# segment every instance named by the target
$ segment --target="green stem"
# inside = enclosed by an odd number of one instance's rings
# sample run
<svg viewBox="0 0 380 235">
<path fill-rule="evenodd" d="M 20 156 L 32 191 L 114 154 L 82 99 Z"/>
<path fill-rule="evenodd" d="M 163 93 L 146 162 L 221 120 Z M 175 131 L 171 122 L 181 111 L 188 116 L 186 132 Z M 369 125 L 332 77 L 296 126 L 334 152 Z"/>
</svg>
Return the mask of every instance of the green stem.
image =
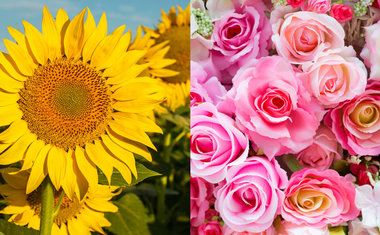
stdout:
<svg viewBox="0 0 380 235">
<path fill-rule="evenodd" d="M 50 235 L 51 233 L 53 221 L 54 199 L 54 194 L 55 192 L 54 187 L 49 177 L 46 177 L 43 183 L 42 182 L 42 187 L 41 208 L 41 212 L 40 231 L 40 235 Z"/>
<path fill-rule="evenodd" d="M 165 204 L 165 195 L 167 180 L 167 176 L 163 176 L 157 180 L 156 186 L 157 198 L 157 218 L 160 223 L 164 225 L 166 224 Z"/>
<path fill-rule="evenodd" d="M 63 190 L 60 195 L 60 198 L 59 198 L 56 206 L 53 213 L 53 219 L 58 215 L 62 201 L 65 194 L 65 193 Z"/>
</svg>

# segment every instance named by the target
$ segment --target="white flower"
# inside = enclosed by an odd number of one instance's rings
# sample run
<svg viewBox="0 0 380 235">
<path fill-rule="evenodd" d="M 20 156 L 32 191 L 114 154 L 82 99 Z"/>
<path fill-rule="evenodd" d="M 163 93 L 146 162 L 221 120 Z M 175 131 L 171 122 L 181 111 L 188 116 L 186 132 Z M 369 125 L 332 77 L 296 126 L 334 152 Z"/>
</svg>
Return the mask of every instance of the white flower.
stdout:
<svg viewBox="0 0 380 235">
<path fill-rule="evenodd" d="M 364 226 L 369 227 L 380 227 L 380 180 L 374 184 L 374 189 L 369 185 L 356 186 L 356 190 L 355 203 L 358 209 L 362 210 L 362 218 L 363 218 L 362 222 Z"/>
</svg>

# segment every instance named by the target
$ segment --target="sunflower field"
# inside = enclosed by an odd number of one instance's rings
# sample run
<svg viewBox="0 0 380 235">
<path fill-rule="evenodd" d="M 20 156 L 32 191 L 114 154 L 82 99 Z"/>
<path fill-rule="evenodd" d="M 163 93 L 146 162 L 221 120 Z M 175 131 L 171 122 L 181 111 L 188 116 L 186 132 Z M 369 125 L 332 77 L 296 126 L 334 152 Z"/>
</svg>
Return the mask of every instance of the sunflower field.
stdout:
<svg viewBox="0 0 380 235">
<path fill-rule="evenodd" d="M 140 25 L 134 33 L 123 25 L 110 32 L 108 28 L 109 16 L 105 11 L 97 21 L 88 6 L 72 17 L 61 7 L 55 14 L 45 6 L 41 8 L 42 16 L 41 28 L 23 20 L 21 27 L 7 27 L 10 37 L 4 39 L 5 49 L 0 55 L 0 234 L 186 234 L 190 229 L 189 219 L 190 209 L 189 137 L 190 57 L 190 6 L 174 6 L 166 11 L 161 9 L 161 17 L 154 28 Z"/>
</svg>

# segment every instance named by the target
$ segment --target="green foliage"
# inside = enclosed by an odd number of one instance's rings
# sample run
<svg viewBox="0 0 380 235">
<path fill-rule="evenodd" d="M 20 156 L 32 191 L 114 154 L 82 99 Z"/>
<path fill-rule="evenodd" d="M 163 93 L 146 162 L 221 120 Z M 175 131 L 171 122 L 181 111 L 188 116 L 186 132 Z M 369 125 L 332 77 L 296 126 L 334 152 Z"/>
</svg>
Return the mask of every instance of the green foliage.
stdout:
<svg viewBox="0 0 380 235">
<path fill-rule="evenodd" d="M 295 172 L 303 169 L 302 165 L 299 162 L 294 155 L 290 154 L 286 155 L 284 155 L 284 160 L 286 164 L 292 172 Z"/>
<path fill-rule="evenodd" d="M 20 226 L 13 224 L 3 219 L 0 219 L 0 235 L 11 235 L 15 234 L 32 235 L 36 235 L 40 234 L 36 230 Z"/>
<path fill-rule="evenodd" d="M 147 223 L 148 221 L 148 217 L 145 211 L 145 208 L 139 197 L 134 194 L 130 193 L 125 195 L 118 200 L 113 203 L 119 208 L 118 212 L 114 213 L 105 213 L 106 218 L 111 222 L 112 226 L 107 228 L 106 229 L 115 234 L 136 235 L 146 235 L 150 234 Z"/>
<path fill-rule="evenodd" d="M 140 162 L 136 162 L 136 167 L 138 174 L 138 178 L 136 179 L 133 177 L 131 184 L 129 184 L 125 181 L 120 172 L 115 169 L 112 175 L 111 180 L 111 185 L 116 186 L 131 186 L 135 185 L 144 180 L 150 177 L 157 176 L 161 175 L 159 173 L 151 170 L 146 167 L 141 163 Z M 108 181 L 103 172 L 99 171 L 98 177 L 99 183 L 99 184 L 108 185 Z"/>
</svg>

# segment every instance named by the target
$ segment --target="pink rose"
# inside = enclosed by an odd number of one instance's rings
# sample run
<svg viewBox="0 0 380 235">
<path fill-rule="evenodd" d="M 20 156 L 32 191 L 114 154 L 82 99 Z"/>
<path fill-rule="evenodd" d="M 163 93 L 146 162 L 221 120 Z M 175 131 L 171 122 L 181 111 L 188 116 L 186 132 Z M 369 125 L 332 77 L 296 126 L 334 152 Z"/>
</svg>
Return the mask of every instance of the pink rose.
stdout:
<svg viewBox="0 0 380 235">
<path fill-rule="evenodd" d="M 315 59 L 314 63 L 309 62 L 304 64 L 301 69 L 310 76 L 304 81 L 306 87 L 320 103 L 326 107 L 332 107 L 345 100 L 348 100 L 364 92 L 367 81 L 367 71 L 364 64 L 356 56 L 355 50 L 351 46 L 328 51 L 328 52 L 319 54 Z"/>
<path fill-rule="evenodd" d="M 210 72 L 214 73 L 213 68 L 209 73 L 204 70 L 203 66 L 208 66 L 209 64 L 204 65 L 203 63 L 198 63 L 191 61 L 191 75 L 190 80 L 191 78 L 190 97 L 190 106 L 194 106 L 200 103 L 209 102 L 214 104 L 218 104 L 220 100 L 226 93 L 226 89 L 222 86 L 217 77 L 210 75 Z"/>
<path fill-rule="evenodd" d="M 315 228 L 305 225 L 301 225 L 292 223 L 288 221 L 282 221 L 275 224 L 278 234 L 285 235 L 329 235 L 329 231 L 328 226 L 324 226 L 323 228 Z"/>
<path fill-rule="evenodd" d="M 341 159 L 343 155 L 342 149 L 337 141 L 335 136 L 329 128 L 322 124 L 318 129 L 316 134 L 314 137 L 314 143 L 296 155 L 297 159 L 301 164 L 304 168 L 324 169 L 322 170 L 328 169 L 331 165 L 334 159 Z"/>
<path fill-rule="evenodd" d="M 378 21 L 378 22 L 365 28 L 366 33 L 366 37 L 365 39 L 366 43 L 360 55 L 364 60 L 365 65 L 370 68 L 370 77 L 380 77 L 380 53 L 378 49 L 380 46 L 380 21 Z"/>
<path fill-rule="evenodd" d="M 317 228 L 323 228 L 330 223 L 334 227 L 342 222 L 351 220 L 358 216 L 360 212 L 355 205 L 355 188 L 353 184 L 340 175 L 334 170 L 304 169 L 303 170 L 293 173 L 284 192 L 285 194 L 281 215 L 287 221 L 300 225 L 305 225 Z"/>
<path fill-rule="evenodd" d="M 190 181 L 190 218 L 191 226 L 195 227 L 199 226 L 204 222 L 206 214 L 206 212 L 209 208 L 210 205 L 209 200 L 211 199 L 213 191 L 213 185 L 202 179 L 203 178 L 191 178 Z"/>
<path fill-rule="evenodd" d="M 338 140 L 344 149 L 348 150 L 351 155 L 371 155 L 375 156 L 380 154 L 380 121 L 379 117 L 380 97 L 380 82 L 373 79 L 370 79 L 365 92 L 348 101 L 343 102 L 333 109 L 329 111 L 324 120 L 325 124 L 331 127 Z"/>
<path fill-rule="evenodd" d="M 333 18 L 325 14 L 320 14 L 313 12 L 300 11 L 287 14 L 283 17 L 275 11 L 272 14 L 271 20 L 273 32 L 272 40 L 274 43 L 277 50 L 278 54 L 284 57 L 294 64 L 301 64 L 305 62 L 312 61 L 316 55 L 320 52 L 343 47 L 345 34 L 341 25 Z"/>
<path fill-rule="evenodd" d="M 221 82 L 225 85 L 231 84 L 231 79 L 239 68 L 248 61 L 268 55 L 268 49 L 271 45 L 270 37 L 272 33 L 268 18 L 265 15 L 264 10 L 267 8 L 260 2 L 258 1 L 251 6 L 242 5 L 242 7 L 238 7 L 233 11 L 224 15 L 222 18 L 215 22 L 215 25 L 212 37 L 215 43 L 212 49 L 212 58 L 216 66 L 221 70 L 226 70 L 227 73 L 222 73 Z"/>
<path fill-rule="evenodd" d="M 275 228 L 272 226 L 269 227 L 269 228 L 262 232 L 256 233 L 244 231 L 245 232 L 239 232 L 235 231 L 226 225 L 224 225 L 223 228 L 223 234 L 226 235 L 273 235 L 277 234 Z"/>
<path fill-rule="evenodd" d="M 350 6 L 342 4 L 333 4 L 330 11 L 330 16 L 334 18 L 340 23 L 344 23 L 350 21 L 353 17 L 353 10 Z"/>
<path fill-rule="evenodd" d="M 294 8 L 299 7 L 304 4 L 306 0 L 286 0 L 288 4 L 292 6 Z"/>
<path fill-rule="evenodd" d="M 213 220 L 211 221 L 210 221 L 201 225 L 198 229 L 197 231 L 197 235 L 222 235 L 222 228 L 217 220 Z"/>
<path fill-rule="evenodd" d="M 215 208 L 219 213 L 226 225 L 236 232 L 254 232 L 256 233 L 264 231 L 271 226 L 276 216 L 280 212 L 281 202 L 283 199 L 283 192 L 280 190 L 286 185 L 287 179 L 286 172 L 282 170 L 276 160 L 269 161 L 266 157 L 255 156 L 247 158 L 245 162 L 231 167 L 227 172 L 226 180 L 221 183 L 216 189 L 214 193 L 216 197 Z"/>
<path fill-rule="evenodd" d="M 310 95 L 304 88 L 299 78 L 302 73 L 296 73 L 290 64 L 281 57 L 277 56 L 261 58 L 255 66 L 248 67 L 240 70 L 234 79 L 234 83 L 233 87 L 227 94 L 225 100 L 218 106 L 222 112 L 233 114 L 236 116 L 236 121 L 238 126 L 250 139 L 258 147 L 262 148 L 263 152 L 270 158 L 274 156 L 289 153 L 297 153 L 311 144 L 316 131 L 322 118 L 323 112 L 322 108 Z"/>
<path fill-rule="evenodd" d="M 195 177 L 201 177 L 212 183 L 217 183 L 221 181 L 225 178 L 227 167 L 244 162 L 248 155 L 248 138 L 235 127 L 234 120 L 226 115 L 218 112 L 215 106 L 209 103 L 204 103 L 191 108 L 191 163 L 191 175 Z"/>
<path fill-rule="evenodd" d="M 304 11 L 308 11 L 312 12 L 319 13 L 323 14 L 330 10 L 331 6 L 331 0 L 308 0 L 306 4 L 304 5 L 302 5 L 301 9 Z"/>
</svg>

